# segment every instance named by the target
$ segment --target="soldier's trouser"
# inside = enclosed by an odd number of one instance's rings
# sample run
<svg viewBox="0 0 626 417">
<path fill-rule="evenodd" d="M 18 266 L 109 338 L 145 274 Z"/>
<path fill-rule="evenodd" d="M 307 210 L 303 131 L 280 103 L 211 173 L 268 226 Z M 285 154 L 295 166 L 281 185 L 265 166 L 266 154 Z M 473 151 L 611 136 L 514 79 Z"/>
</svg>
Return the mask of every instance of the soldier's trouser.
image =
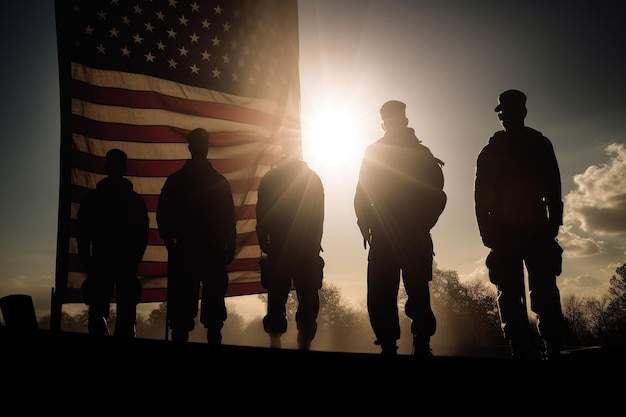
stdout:
<svg viewBox="0 0 626 417">
<path fill-rule="evenodd" d="M 193 330 L 195 326 L 195 320 L 198 314 L 198 304 L 200 300 L 200 320 L 204 327 L 214 332 L 220 332 L 227 317 L 227 312 L 224 298 L 228 287 L 228 275 L 225 265 L 210 261 L 206 256 L 181 251 L 177 254 L 178 248 L 174 253 L 170 253 L 168 269 L 168 314 L 171 329 L 183 332 L 188 332 Z M 200 298 L 200 286 L 202 282 L 202 294 Z"/>
<path fill-rule="evenodd" d="M 287 273 L 278 274 L 275 271 L 272 275 L 272 282 L 271 286 L 266 287 L 268 300 L 267 308 L 267 312 L 263 320 L 263 324 L 265 332 L 275 336 L 283 334 L 287 331 L 286 304 L 291 288 L 291 275 Z"/>
<path fill-rule="evenodd" d="M 296 276 L 294 276 L 293 280 L 298 300 L 298 307 L 295 315 L 296 323 L 299 334 L 299 341 L 304 344 L 309 343 L 314 339 L 317 331 L 317 319 L 320 307 L 319 292 L 322 285 L 322 273 L 323 265 L 305 269 Z"/>
<path fill-rule="evenodd" d="M 202 279 L 202 293 L 200 309 L 200 321 L 207 330 L 207 339 L 215 341 L 221 341 L 221 330 L 227 318 L 227 310 L 225 302 L 225 295 L 227 291 L 229 279 L 227 270 L 225 265 L 217 265 L 210 267 L 205 276 L 206 278 Z"/>
<path fill-rule="evenodd" d="M 107 322 L 109 318 L 110 303 L 115 294 L 116 312 L 116 322 L 113 336 L 134 337 L 136 320 L 136 307 L 140 300 L 142 289 L 141 284 L 137 276 L 137 265 L 106 258 L 95 261 L 93 269 L 81 287 L 85 302 L 89 307 L 88 329 L 90 334 L 100 335 L 109 334 Z"/>
<path fill-rule="evenodd" d="M 142 289 L 141 283 L 136 275 L 136 270 L 133 273 L 116 282 L 116 323 L 113 335 L 120 337 L 131 338 L 135 336 L 136 322 L 136 315 L 137 305 L 140 301 Z"/>
<path fill-rule="evenodd" d="M 431 308 L 429 283 L 432 279 L 432 264 L 433 258 L 431 241 L 430 246 L 416 247 L 412 255 L 403 260 L 396 256 L 389 246 L 376 244 L 370 247 L 367 275 L 367 305 L 371 325 L 377 339 L 375 343 L 380 345 L 387 344 L 394 344 L 400 337 L 400 330 L 398 304 L 398 295 L 401 273 L 408 299 L 405 305 L 405 313 L 412 320 L 411 331 L 414 336 L 428 338 L 436 333 L 436 319 Z"/>
<path fill-rule="evenodd" d="M 89 305 L 88 310 L 88 333 L 91 335 L 95 335 L 100 336 L 105 335 L 109 335 L 109 331 L 107 323 L 109 317 L 110 305 L 109 303 L 94 303 Z"/>
<path fill-rule="evenodd" d="M 560 300 L 560 293 L 555 280 L 561 271 L 562 251 L 557 242 L 553 240 L 542 240 L 524 245 L 521 249 L 499 248 L 491 251 L 487 259 L 487 266 L 489 270 L 490 281 L 496 285 L 498 293 L 498 305 L 503 333 L 506 338 L 512 341 L 527 341 L 530 334 L 528 315 L 526 304 L 526 289 L 524 279 L 524 262 L 528 273 L 530 308 L 537 316 L 538 331 L 545 341 L 558 343 L 562 339 L 564 322 Z"/>
<path fill-rule="evenodd" d="M 263 320 L 264 330 L 271 335 L 279 335 L 285 333 L 287 329 L 286 304 L 293 283 L 298 301 L 298 307 L 295 315 L 296 323 L 299 334 L 299 340 L 303 343 L 310 343 L 314 338 L 317 331 L 317 319 L 319 311 L 319 290 L 322 286 L 324 262 L 321 257 L 317 256 L 299 262 L 295 262 L 291 265 L 279 265 L 272 267 L 266 278 L 264 285 L 268 292 L 268 302 L 267 313 Z"/>
</svg>

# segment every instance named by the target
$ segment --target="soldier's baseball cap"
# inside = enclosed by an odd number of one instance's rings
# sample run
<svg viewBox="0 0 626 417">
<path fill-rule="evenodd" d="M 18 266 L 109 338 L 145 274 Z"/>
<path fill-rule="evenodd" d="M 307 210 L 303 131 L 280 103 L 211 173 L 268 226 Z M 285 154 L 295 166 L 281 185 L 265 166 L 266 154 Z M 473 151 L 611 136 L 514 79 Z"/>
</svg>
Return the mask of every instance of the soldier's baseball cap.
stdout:
<svg viewBox="0 0 626 417">
<path fill-rule="evenodd" d="M 498 104 L 495 108 L 495 112 L 499 112 L 504 109 L 511 110 L 525 110 L 526 100 L 526 95 L 522 92 L 518 90 L 507 90 L 499 95 L 498 100 Z"/>
<path fill-rule="evenodd" d="M 380 111 L 381 116 L 382 120 L 386 120 L 392 118 L 396 118 L 400 117 L 405 118 L 406 104 L 402 102 L 395 100 L 391 100 L 386 102 L 381 106 Z"/>
</svg>

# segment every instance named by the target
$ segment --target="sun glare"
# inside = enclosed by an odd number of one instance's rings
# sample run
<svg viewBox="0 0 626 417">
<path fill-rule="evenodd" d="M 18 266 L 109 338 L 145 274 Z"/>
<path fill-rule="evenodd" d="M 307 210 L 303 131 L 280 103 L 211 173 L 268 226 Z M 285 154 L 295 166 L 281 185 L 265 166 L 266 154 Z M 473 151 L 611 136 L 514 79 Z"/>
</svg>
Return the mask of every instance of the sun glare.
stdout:
<svg viewBox="0 0 626 417">
<path fill-rule="evenodd" d="M 332 171 L 338 173 L 343 170 L 351 173 L 358 170 L 360 163 L 361 151 L 358 147 L 358 140 L 357 123 L 354 114 L 344 108 L 330 107 L 315 115 L 310 123 L 303 123 L 303 157 L 314 169 L 327 172 Z"/>
</svg>

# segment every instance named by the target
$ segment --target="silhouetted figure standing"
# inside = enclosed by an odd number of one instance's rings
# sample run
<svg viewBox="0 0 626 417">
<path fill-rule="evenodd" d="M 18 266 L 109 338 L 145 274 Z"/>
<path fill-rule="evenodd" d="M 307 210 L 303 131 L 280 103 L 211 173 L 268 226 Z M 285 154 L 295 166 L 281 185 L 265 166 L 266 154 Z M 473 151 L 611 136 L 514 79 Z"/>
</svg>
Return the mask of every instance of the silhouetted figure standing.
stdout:
<svg viewBox="0 0 626 417">
<path fill-rule="evenodd" d="M 527 114 L 525 94 L 517 90 L 507 90 L 500 95 L 495 110 L 504 129 L 494 134 L 477 158 L 475 183 L 475 212 L 482 240 L 485 246 L 491 249 L 486 261 L 491 282 L 497 286 L 500 317 L 504 336 L 510 341 L 512 358 L 516 359 L 533 358 L 531 332 L 526 303 L 526 288 L 524 280 L 524 263 L 528 274 L 530 309 L 537 314 L 538 329 L 545 342 L 547 359 L 557 358 L 564 334 L 564 321 L 556 278 L 561 273 L 562 261 L 562 250 L 556 239 L 562 222 L 563 210 L 560 173 L 556 157 L 550 140 L 534 129 L 525 126 L 524 120 Z"/>
<path fill-rule="evenodd" d="M 319 309 L 319 290 L 322 286 L 324 262 L 320 255 L 324 216 L 324 187 L 319 177 L 300 157 L 299 142 L 292 138 L 283 138 L 284 157 L 262 178 L 258 191 L 258 199 L 256 207 L 257 226 L 256 230 L 261 250 L 267 255 L 266 262 L 262 267 L 262 284 L 268 292 L 267 313 L 263 320 L 264 329 L 270 336 L 270 347 L 281 347 L 280 338 L 287 330 L 286 303 L 293 283 L 298 301 L 297 311 L 295 316 L 298 332 L 298 348 L 307 351 L 317 332 L 317 320 Z"/>
<path fill-rule="evenodd" d="M 81 203 L 77 216 L 78 221 L 77 232 L 78 252 L 81 259 L 88 268 L 88 275 L 81 288 L 85 302 L 88 306 L 88 332 L 93 335 L 109 335 L 108 323 L 110 303 L 115 294 L 116 300 L 116 322 L 113 335 L 129 338 L 135 337 L 136 307 L 140 300 L 142 288 L 138 275 L 138 264 L 142 259 L 148 243 L 149 220 L 145 203 L 142 197 L 134 191 L 132 182 L 125 178 L 127 155 L 119 149 L 112 149 L 107 152 L 105 169 L 108 176 L 98 182 L 95 189 L 88 192 Z"/>
<path fill-rule="evenodd" d="M 207 343 L 220 346 L 222 338 L 221 330 L 227 317 L 227 312 L 224 299 L 229 281 L 227 265 L 234 260 L 236 240 L 236 218 L 231 188 L 227 179 L 215 169 L 207 158 L 209 147 L 209 136 L 206 130 L 199 128 L 188 133 L 188 147 L 191 157 L 182 168 L 168 177 L 162 189 L 158 204 L 157 219 L 160 235 L 168 249 L 168 296 L 167 305 L 169 322 L 173 342 L 187 342 L 190 331 L 194 329 L 197 315 L 200 283 L 202 287 L 200 310 L 200 321 L 207 330 Z"/>
<path fill-rule="evenodd" d="M 441 167 L 443 163 L 433 156 L 431 152 L 416 136 L 413 128 L 409 128 L 405 112 L 405 104 L 398 101 L 387 101 L 380 109 L 384 136 L 366 148 L 360 171 L 354 202 L 358 225 L 364 240 L 364 249 L 369 244 L 367 279 L 367 303 L 370 322 L 376 337 L 375 345 L 380 345 L 382 354 L 397 354 L 397 340 L 401 338 L 397 299 L 401 275 L 408 298 L 405 307 L 405 312 L 411 320 L 411 330 L 413 337 L 413 356 L 432 356 L 429 339 L 436 332 L 436 319 L 431 308 L 429 285 L 432 278 L 434 252 L 430 231 L 435 225 L 446 204 L 446 195 L 443 191 L 444 179 Z"/>
</svg>

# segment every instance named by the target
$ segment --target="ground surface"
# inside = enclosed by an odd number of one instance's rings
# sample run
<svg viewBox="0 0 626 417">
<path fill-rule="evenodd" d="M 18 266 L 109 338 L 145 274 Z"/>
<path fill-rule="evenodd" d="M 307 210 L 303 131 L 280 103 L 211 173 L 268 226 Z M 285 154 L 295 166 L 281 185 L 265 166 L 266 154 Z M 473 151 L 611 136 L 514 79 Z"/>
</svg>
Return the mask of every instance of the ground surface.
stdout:
<svg viewBox="0 0 626 417">
<path fill-rule="evenodd" d="M 623 349 L 583 348 L 564 351 L 560 361 L 510 361 L 501 349 L 468 352 L 468 356 L 436 356 L 425 360 L 406 355 L 389 358 L 377 354 L 306 351 L 225 345 L 214 347 L 201 343 L 176 344 L 170 341 L 149 339 L 118 340 L 112 337 L 95 338 L 85 334 L 39 330 L 28 334 L 14 334 L 0 328 L 0 353 L 3 364 L 1 377 L 5 402 L 16 401 L 22 406 L 45 407 L 47 411 L 64 411 L 66 403 L 92 413 L 123 411 L 124 407 L 139 411 L 166 411 L 173 403 L 180 407 L 189 402 L 189 412 L 198 407 L 214 407 L 216 401 L 224 406 L 261 412 L 265 409 L 283 408 L 287 400 L 301 399 L 299 414 L 324 411 L 322 404 L 334 404 L 346 412 L 371 412 L 374 408 L 391 407 L 385 414 L 404 409 L 407 404 L 436 401 L 439 407 L 458 409 L 459 401 L 484 412 L 484 406 L 495 400 L 515 399 L 515 408 L 529 406 L 529 401 L 542 400 L 560 402 L 564 399 L 557 393 L 563 389 L 569 392 L 567 405 L 589 401 L 604 404 L 610 391 L 624 385 L 611 383 L 617 375 L 621 379 L 626 370 Z"/>
</svg>

